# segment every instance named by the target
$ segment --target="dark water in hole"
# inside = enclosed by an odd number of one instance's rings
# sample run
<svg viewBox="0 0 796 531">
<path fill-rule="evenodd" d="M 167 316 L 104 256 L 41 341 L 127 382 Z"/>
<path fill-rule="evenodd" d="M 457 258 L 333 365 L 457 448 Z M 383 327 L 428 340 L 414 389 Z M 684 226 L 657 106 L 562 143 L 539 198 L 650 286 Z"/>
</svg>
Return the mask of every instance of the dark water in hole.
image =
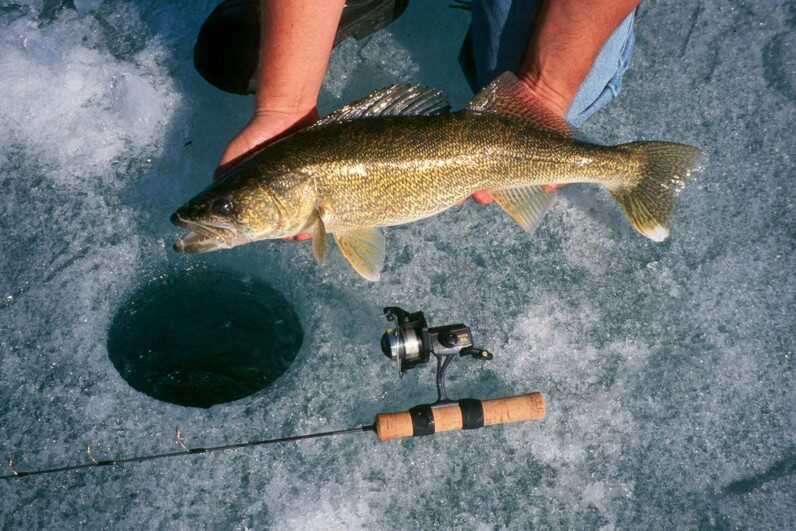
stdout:
<svg viewBox="0 0 796 531">
<path fill-rule="evenodd" d="M 265 283 L 224 273 L 196 271 L 159 277 L 134 293 L 115 315 L 109 331 L 108 348 L 110 359 L 123 378 L 134 388 L 156 399 L 185 406 L 206 407 L 243 398 L 267 387 L 286 371 L 295 358 L 303 339 L 303 329 L 292 307 L 280 293 Z"/>
</svg>

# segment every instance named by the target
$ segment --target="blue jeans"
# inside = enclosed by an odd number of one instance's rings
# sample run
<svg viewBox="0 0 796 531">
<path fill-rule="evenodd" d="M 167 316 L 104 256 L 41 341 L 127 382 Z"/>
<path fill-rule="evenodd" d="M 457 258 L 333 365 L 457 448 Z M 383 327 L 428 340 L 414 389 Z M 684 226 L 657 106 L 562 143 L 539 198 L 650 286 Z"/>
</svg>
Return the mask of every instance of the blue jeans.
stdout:
<svg viewBox="0 0 796 531">
<path fill-rule="evenodd" d="M 516 71 L 522 60 L 533 29 L 533 21 L 541 0 L 473 0 L 472 5 L 472 20 L 470 29 L 474 63 L 476 88 L 480 88 L 504 71 Z M 580 87 L 566 117 L 572 126 L 579 127 L 594 113 L 612 101 L 620 91 L 622 75 L 627 68 L 634 49 L 634 32 L 633 28 L 635 12 L 632 12 L 613 33 L 603 47 L 595 61 L 589 74 Z"/>
</svg>

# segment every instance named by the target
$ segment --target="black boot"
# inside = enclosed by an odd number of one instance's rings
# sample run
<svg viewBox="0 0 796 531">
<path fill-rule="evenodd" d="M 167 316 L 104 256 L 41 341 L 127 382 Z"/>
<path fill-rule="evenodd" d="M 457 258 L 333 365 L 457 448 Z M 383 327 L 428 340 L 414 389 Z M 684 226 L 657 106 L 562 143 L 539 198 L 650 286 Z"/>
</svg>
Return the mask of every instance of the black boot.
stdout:
<svg viewBox="0 0 796 531">
<path fill-rule="evenodd" d="M 221 90 L 239 94 L 253 93 L 255 88 L 254 76 L 258 65 L 260 33 L 259 20 L 259 0 L 225 0 L 214 10 L 202 25 L 194 49 L 194 66 L 203 78 Z M 401 15 L 407 7 L 409 0 L 348 0 L 342 14 L 335 40 L 335 45 L 348 37 L 361 39 L 384 27 Z"/>
</svg>

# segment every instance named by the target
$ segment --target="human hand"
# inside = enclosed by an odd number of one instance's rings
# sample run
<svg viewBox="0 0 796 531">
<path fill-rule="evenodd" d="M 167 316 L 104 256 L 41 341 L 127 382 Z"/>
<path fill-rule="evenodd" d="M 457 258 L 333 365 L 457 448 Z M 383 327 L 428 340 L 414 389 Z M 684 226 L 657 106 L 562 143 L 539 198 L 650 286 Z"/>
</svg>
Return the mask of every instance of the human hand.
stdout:
<svg viewBox="0 0 796 531">
<path fill-rule="evenodd" d="M 527 75 L 523 75 L 519 80 L 516 93 L 522 104 L 527 110 L 526 112 L 531 122 L 540 127 L 568 135 L 571 131 L 565 117 L 569 102 L 543 83 L 533 79 Z M 472 197 L 477 204 L 491 204 L 494 200 L 490 192 L 486 190 L 480 190 L 473 193 Z M 562 185 L 553 184 L 544 186 L 545 191 L 552 192 Z"/>
<path fill-rule="evenodd" d="M 249 122 L 233 139 L 225 148 L 218 166 L 215 171 L 213 178 L 218 179 L 229 168 L 233 166 L 244 156 L 255 149 L 273 142 L 315 122 L 318 118 L 317 108 L 313 108 L 309 110 L 287 112 L 277 111 L 257 111 Z"/>
</svg>

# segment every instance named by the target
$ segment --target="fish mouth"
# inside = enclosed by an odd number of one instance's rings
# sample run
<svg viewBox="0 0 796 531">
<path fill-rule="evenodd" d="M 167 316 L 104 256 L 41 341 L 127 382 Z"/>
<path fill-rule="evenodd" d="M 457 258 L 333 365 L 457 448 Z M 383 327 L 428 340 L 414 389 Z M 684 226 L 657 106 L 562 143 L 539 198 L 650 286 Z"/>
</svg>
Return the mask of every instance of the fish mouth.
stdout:
<svg viewBox="0 0 796 531">
<path fill-rule="evenodd" d="M 231 225 L 193 221 L 182 217 L 179 212 L 175 212 L 169 220 L 175 225 L 190 231 L 176 240 L 173 246 L 174 250 L 181 253 L 196 254 L 231 248 L 244 243 L 236 233 Z"/>
</svg>

